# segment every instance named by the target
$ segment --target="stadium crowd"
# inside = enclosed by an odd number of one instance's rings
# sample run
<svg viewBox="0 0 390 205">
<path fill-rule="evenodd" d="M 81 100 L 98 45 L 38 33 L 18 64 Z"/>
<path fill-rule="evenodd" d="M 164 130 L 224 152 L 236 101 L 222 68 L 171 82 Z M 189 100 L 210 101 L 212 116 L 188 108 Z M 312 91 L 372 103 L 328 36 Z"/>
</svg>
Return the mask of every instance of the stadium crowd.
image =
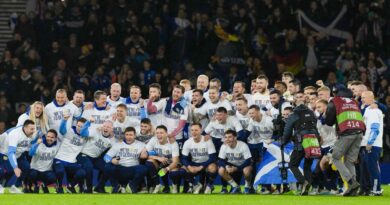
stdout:
<svg viewBox="0 0 390 205">
<path fill-rule="evenodd" d="M 262 161 L 263 153 L 272 142 L 287 145 L 291 137 L 295 147 L 290 160 L 289 166 L 298 182 L 300 194 L 317 194 L 324 190 L 337 195 L 341 186 L 343 195 L 381 195 L 379 162 L 383 151 L 383 161 L 390 161 L 388 115 L 390 103 L 389 71 L 386 63 L 390 56 L 390 26 L 388 12 L 389 2 L 336 0 L 320 1 L 253 1 L 214 0 L 204 1 L 159 1 L 37 0 L 27 14 L 21 14 L 14 28 L 14 39 L 8 42 L 0 62 L 0 156 L 0 179 L 6 183 L 14 174 L 18 179 L 10 188 L 11 193 L 21 193 L 17 186 L 23 186 L 23 192 L 48 191 L 47 186 L 55 183 L 57 193 L 64 193 L 62 185 L 66 177 L 66 191 L 90 193 L 95 192 L 104 193 L 106 181 L 110 181 L 114 193 L 125 192 L 127 185 L 132 192 L 177 193 L 182 180 L 185 192 L 212 193 L 216 176 L 221 176 L 222 193 L 240 193 L 241 177 L 245 182 L 244 193 L 283 193 L 295 187 L 290 184 L 264 184 L 258 189 L 254 186 L 257 167 Z M 306 145 L 296 137 L 301 130 L 293 121 L 304 117 L 297 116 L 302 110 L 309 114 L 316 143 L 308 148 L 322 152 L 307 156 L 297 145 Z M 343 39 L 329 29 L 322 29 L 296 16 L 302 15 L 321 25 L 338 20 L 338 33 L 347 32 L 348 36 Z M 304 176 L 298 171 L 299 162 L 304 158 L 309 166 L 313 163 L 312 157 L 319 158 L 314 171 L 304 167 Z M 349 123 L 348 136 L 356 135 L 359 142 L 345 142 L 343 120 Z M 353 110 L 343 114 L 337 103 L 346 104 Z M 98 183 L 92 188 L 94 169 L 99 171 Z M 350 153 L 341 153 L 340 147 L 346 151 L 352 146 Z M 346 169 L 341 168 L 343 155 Z M 341 19 L 340 11 L 346 11 Z M 2 184 L 0 193 L 5 191 Z"/>
</svg>

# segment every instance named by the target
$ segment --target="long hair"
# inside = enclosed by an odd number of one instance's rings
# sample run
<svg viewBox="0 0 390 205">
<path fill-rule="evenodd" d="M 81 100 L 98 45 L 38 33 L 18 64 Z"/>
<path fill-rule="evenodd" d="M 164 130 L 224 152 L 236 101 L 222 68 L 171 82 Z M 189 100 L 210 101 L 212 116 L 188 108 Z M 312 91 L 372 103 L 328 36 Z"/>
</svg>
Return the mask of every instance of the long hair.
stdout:
<svg viewBox="0 0 390 205">
<path fill-rule="evenodd" d="M 31 105 L 29 115 L 29 119 L 35 122 L 36 126 L 38 124 L 37 121 L 38 120 L 39 120 L 39 124 L 41 127 L 42 133 L 45 134 L 46 134 L 49 129 L 48 122 L 48 118 L 45 111 L 45 107 L 43 103 L 39 101 L 36 101 Z M 35 106 L 39 106 L 38 105 L 42 106 L 42 115 L 37 118 L 35 115 L 35 111 L 34 113 Z"/>
</svg>

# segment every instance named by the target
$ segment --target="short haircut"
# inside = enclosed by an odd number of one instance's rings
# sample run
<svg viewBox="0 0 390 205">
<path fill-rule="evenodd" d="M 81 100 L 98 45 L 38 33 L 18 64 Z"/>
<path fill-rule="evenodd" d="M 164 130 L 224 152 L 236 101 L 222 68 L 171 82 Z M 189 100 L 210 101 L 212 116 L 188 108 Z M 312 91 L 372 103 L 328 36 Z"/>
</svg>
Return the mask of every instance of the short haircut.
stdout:
<svg viewBox="0 0 390 205">
<path fill-rule="evenodd" d="M 56 92 L 56 94 L 67 94 L 66 90 L 64 89 L 58 89 Z"/>
<path fill-rule="evenodd" d="M 277 84 L 282 85 L 286 90 L 287 88 L 287 86 L 285 82 L 281 81 L 276 81 L 274 84 L 276 85 Z"/>
<path fill-rule="evenodd" d="M 118 83 L 114 83 L 110 85 L 112 86 L 109 88 L 118 87 L 121 89 L 121 85 Z"/>
<path fill-rule="evenodd" d="M 126 110 L 127 110 L 127 106 L 125 104 L 121 103 L 122 104 L 117 105 L 117 108 L 122 108 Z"/>
<path fill-rule="evenodd" d="M 202 128 L 202 125 L 199 123 L 195 122 L 196 123 L 192 123 L 191 127 L 194 126 L 200 126 L 198 127 Z"/>
<path fill-rule="evenodd" d="M 330 92 L 331 91 L 329 87 L 325 86 L 323 86 L 317 89 L 317 93 L 323 91 Z"/>
<path fill-rule="evenodd" d="M 129 89 L 130 91 L 132 88 L 137 89 L 140 91 L 141 91 L 141 87 L 137 85 L 131 85 Z"/>
<path fill-rule="evenodd" d="M 282 76 L 287 77 L 291 77 L 289 78 L 294 79 L 295 78 L 293 73 L 291 72 L 290 72 L 286 71 L 288 72 L 284 72 L 283 71 Z"/>
<path fill-rule="evenodd" d="M 185 88 L 183 86 L 179 85 L 175 85 L 174 88 L 179 89 L 182 91 L 183 94 L 185 92 Z"/>
<path fill-rule="evenodd" d="M 328 101 L 327 101 L 323 99 L 319 99 L 319 101 L 318 99 L 316 103 L 322 103 L 326 105 L 328 105 Z"/>
<path fill-rule="evenodd" d="M 28 119 L 23 123 L 23 127 L 27 127 L 29 125 L 35 125 L 34 121 L 33 121 L 29 119 Z"/>
<path fill-rule="evenodd" d="M 230 130 L 225 131 L 225 135 L 231 134 L 232 135 L 235 137 L 237 137 L 237 132 L 233 130 L 229 129 Z"/>
<path fill-rule="evenodd" d="M 241 96 L 237 98 L 236 101 L 243 101 L 247 104 L 248 104 L 248 100 L 243 96 Z"/>
<path fill-rule="evenodd" d="M 50 129 L 46 132 L 49 133 L 49 132 L 54 134 L 57 139 L 58 134 L 56 130 L 52 129 Z"/>
<path fill-rule="evenodd" d="M 235 81 L 234 84 L 237 84 L 235 83 L 240 84 L 244 89 L 246 85 L 245 82 L 241 81 Z"/>
<path fill-rule="evenodd" d="M 161 85 L 157 83 L 153 83 L 149 85 L 149 90 L 151 88 L 155 88 L 161 91 Z"/>
<path fill-rule="evenodd" d="M 85 95 L 85 92 L 82 90 L 77 90 L 73 93 L 76 94 L 80 94 Z"/>
<path fill-rule="evenodd" d="M 289 82 L 290 83 L 291 83 L 295 86 L 301 86 L 301 82 L 297 79 L 294 79 Z"/>
<path fill-rule="evenodd" d="M 354 81 L 350 84 L 354 86 L 357 85 L 363 85 L 365 84 L 361 81 L 355 80 L 357 81 Z"/>
<path fill-rule="evenodd" d="M 213 86 L 208 89 L 210 90 L 217 90 L 215 91 L 219 92 L 219 88 L 215 86 Z"/>
<path fill-rule="evenodd" d="M 269 81 L 268 77 L 264 74 L 262 74 L 258 76 L 257 79 L 264 79 L 268 82 Z"/>
<path fill-rule="evenodd" d="M 76 121 L 79 122 L 85 123 L 87 120 L 84 118 L 80 118 Z"/>
<path fill-rule="evenodd" d="M 136 134 L 136 131 L 134 127 L 127 127 L 126 129 L 125 127 L 124 133 L 129 132 L 134 132 L 132 133 Z"/>
<path fill-rule="evenodd" d="M 280 98 L 282 95 L 282 93 L 278 90 L 275 89 L 271 91 L 270 94 L 271 95 L 275 94 L 279 96 Z"/>
<path fill-rule="evenodd" d="M 307 86 L 304 88 L 304 92 L 306 90 L 315 90 L 317 89 L 313 86 Z"/>
<path fill-rule="evenodd" d="M 203 90 L 199 89 L 195 89 L 194 88 L 193 93 L 198 92 L 202 97 L 204 93 Z"/>
<path fill-rule="evenodd" d="M 216 112 L 223 113 L 227 114 L 227 109 L 224 107 L 220 107 L 218 108 L 217 108 Z"/>
<path fill-rule="evenodd" d="M 156 131 L 158 129 L 163 129 L 166 133 L 167 131 L 167 127 L 163 125 L 160 125 L 156 127 Z"/>
<path fill-rule="evenodd" d="M 251 109 L 255 109 L 256 111 L 260 111 L 260 107 L 257 105 L 252 105 L 248 108 Z"/>
<path fill-rule="evenodd" d="M 202 78 L 207 79 L 205 80 L 209 81 L 209 77 L 207 75 L 203 74 L 202 74 L 198 76 L 197 79 Z"/>
<path fill-rule="evenodd" d="M 98 90 L 96 92 L 95 90 L 94 97 L 95 101 L 96 100 L 100 98 L 101 95 L 107 95 L 104 91 Z"/>
<path fill-rule="evenodd" d="M 146 124 L 151 125 L 151 120 L 148 118 L 144 118 L 139 122 L 142 124 Z"/>
<path fill-rule="evenodd" d="M 318 92 L 312 92 L 310 93 L 309 94 L 309 95 L 313 95 L 317 97 L 318 97 Z"/>
<path fill-rule="evenodd" d="M 186 84 L 191 85 L 191 82 L 187 79 L 182 79 L 179 84 Z"/>
<path fill-rule="evenodd" d="M 214 78 L 209 81 L 211 82 L 216 82 L 219 87 L 221 86 L 221 82 L 218 78 Z"/>
</svg>

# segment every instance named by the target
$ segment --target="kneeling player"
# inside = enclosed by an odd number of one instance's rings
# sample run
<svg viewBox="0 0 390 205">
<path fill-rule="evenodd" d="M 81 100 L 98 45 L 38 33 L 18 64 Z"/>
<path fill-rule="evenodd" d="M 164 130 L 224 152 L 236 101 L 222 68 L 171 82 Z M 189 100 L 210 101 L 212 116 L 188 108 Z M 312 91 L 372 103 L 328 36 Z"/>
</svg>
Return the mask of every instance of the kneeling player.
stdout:
<svg viewBox="0 0 390 205">
<path fill-rule="evenodd" d="M 44 193 L 50 193 L 46 185 L 52 184 L 56 182 L 56 176 L 52 169 L 53 161 L 57 153 L 59 147 L 57 144 L 57 133 L 53 128 L 47 132 L 46 136 L 42 136 L 42 140 L 37 140 L 39 141 L 30 148 L 29 154 L 32 158 L 31 163 L 30 178 L 32 183 L 37 185 L 39 180 L 43 182 L 42 188 Z M 39 187 L 35 187 L 34 192 L 37 193 L 39 192 Z"/>
<path fill-rule="evenodd" d="M 215 161 L 216 163 L 216 151 L 214 146 L 211 140 L 205 141 L 203 136 L 201 134 L 202 131 L 201 124 L 197 123 L 192 124 L 190 129 L 192 138 L 188 139 L 184 144 L 182 152 L 182 162 L 188 174 L 187 177 L 191 185 L 195 185 L 195 181 L 194 177 L 200 175 L 206 174 L 206 186 L 205 193 L 210 194 L 212 190 L 214 180 L 216 176 L 217 167 Z M 200 181 L 203 177 L 199 176 L 199 180 L 193 190 L 194 194 L 198 194 L 203 187 Z"/>
<path fill-rule="evenodd" d="M 109 173 L 111 183 L 113 186 L 113 193 L 117 193 L 125 188 L 128 183 L 132 193 L 137 193 L 139 184 L 143 180 L 147 173 L 147 169 L 144 165 L 140 165 L 140 159 L 147 159 L 147 153 L 145 148 L 145 144 L 137 140 L 136 139 L 136 132 L 135 128 L 131 127 L 127 127 L 124 132 L 125 136 L 122 142 L 119 142 L 113 145 L 113 146 L 107 153 L 104 157 L 105 162 L 107 163 L 105 168 L 107 173 Z"/>
<path fill-rule="evenodd" d="M 218 158 L 220 159 L 218 163 L 219 167 L 218 174 L 232 186 L 231 193 L 241 193 L 239 184 L 243 173 L 245 180 L 245 193 L 249 193 L 250 189 L 251 177 L 252 173 L 251 158 L 251 154 L 248 146 L 243 142 L 237 140 L 237 135 L 236 131 L 230 130 L 225 132 L 225 143 L 221 147 Z"/>
<path fill-rule="evenodd" d="M 149 188 L 154 187 L 153 193 L 159 193 L 161 186 L 158 181 L 157 173 L 161 176 L 165 186 L 163 192 L 168 193 L 170 192 L 167 172 L 173 180 L 172 187 L 172 193 L 178 193 L 178 177 L 184 174 L 183 173 L 179 173 L 178 169 L 179 157 L 179 147 L 176 141 L 172 142 L 168 142 L 168 137 L 167 128 L 162 125 L 156 127 L 156 137 L 152 138 L 146 146 L 146 148 L 149 154 L 148 160 L 145 165 L 148 167 L 148 184 Z M 161 167 L 160 171 L 157 170 Z"/>
</svg>

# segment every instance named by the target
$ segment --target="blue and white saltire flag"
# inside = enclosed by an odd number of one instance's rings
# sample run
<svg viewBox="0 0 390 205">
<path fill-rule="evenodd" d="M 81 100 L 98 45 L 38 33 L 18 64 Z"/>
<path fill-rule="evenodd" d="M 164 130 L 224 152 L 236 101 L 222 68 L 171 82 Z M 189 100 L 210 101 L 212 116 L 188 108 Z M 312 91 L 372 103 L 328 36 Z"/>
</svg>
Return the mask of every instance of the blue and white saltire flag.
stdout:
<svg viewBox="0 0 390 205">
<path fill-rule="evenodd" d="M 263 145 L 267 150 L 263 153 L 263 159 L 261 163 L 257 167 L 257 173 L 254 182 L 254 186 L 262 184 L 280 184 L 284 183 L 281 177 L 280 166 L 282 161 L 280 143 L 278 142 L 271 142 L 273 143 Z M 284 147 L 284 159 L 286 163 L 286 168 L 290 159 L 290 154 L 292 153 L 294 145 L 291 142 Z M 292 172 L 288 169 L 287 183 L 293 183 L 297 181 L 294 176 Z"/>
<path fill-rule="evenodd" d="M 286 181 L 282 181 L 280 169 L 282 160 L 281 155 L 281 150 L 279 142 L 273 142 L 269 144 L 263 144 L 266 150 L 263 154 L 263 159 L 261 163 L 257 167 L 257 173 L 254 182 L 254 188 L 258 185 L 265 184 L 274 184 L 293 183 L 298 182 L 289 168 L 288 171 L 288 176 Z M 288 143 L 284 148 L 284 157 L 285 163 L 286 169 L 290 160 L 290 156 L 292 152 L 294 147 L 293 143 Z M 318 161 L 318 160 L 314 160 L 311 168 L 313 172 Z M 303 159 L 300 165 L 299 169 L 303 174 L 303 167 L 304 161 Z"/>
</svg>

